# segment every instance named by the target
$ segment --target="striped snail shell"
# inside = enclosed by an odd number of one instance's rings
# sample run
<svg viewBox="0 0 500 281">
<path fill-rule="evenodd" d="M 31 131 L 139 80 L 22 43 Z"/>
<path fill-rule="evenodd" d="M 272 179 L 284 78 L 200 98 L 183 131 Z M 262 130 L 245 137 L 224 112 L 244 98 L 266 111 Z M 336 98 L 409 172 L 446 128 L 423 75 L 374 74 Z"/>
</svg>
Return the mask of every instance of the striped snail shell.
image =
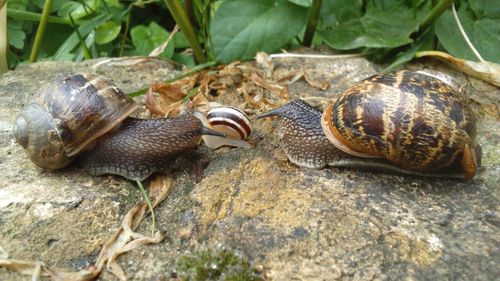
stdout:
<svg viewBox="0 0 500 281">
<path fill-rule="evenodd" d="M 312 163 L 316 166 L 327 165 L 349 167 L 361 166 L 394 167 L 388 170 L 410 174 L 436 176 L 435 171 L 442 171 L 452 167 L 458 167 L 461 171 L 460 178 L 473 179 L 480 161 L 480 147 L 475 143 L 476 129 L 476 118 L 465 98 L 459 89 L 434 76 L 422 72 L 400 71 L 372 76 L 347 89 L 321 113 L 303 102 L 285 105 L 283 109 L 278 108 L 260 117 L 277 115 L 282 117 L 285 128 L 282 140 L 286 146 L 294 149 L 285 149 L 289 158 L 300 159 L 299 163 Z M 339 150 L 348 155 L 350 159 L 354 159 L 355 165 L 349 165 L 353 161 L 338 160 Z M 356 157 L 371 158 L 379 158 L 365 161 L 366 165 Z M 334 145 L 329 146 L 325 145 L 325 138 Z M 320 126 L 324 136 L 318 136 Z M 304 116 L 295 116 L 305 112 Z"/>
<path fill-rule="evenodd" d="M 212 149 L 216 149 L 222 146 L 227 146 L 247 148 L 251 148 L 251 145 L 246 140 L 252 132 L 252 125 L 246 113 L 236 107 L 224 106 L 219 106 L 221 107 L 212 108 L 204 115 L 200 112 L 195 112 L 195 116 L 201 120 L 205 126 L 215 131 L 226 134 L 225 138 L 214 136 L 203 136 L 202 138 L 207 147 Z"/>
</svg>

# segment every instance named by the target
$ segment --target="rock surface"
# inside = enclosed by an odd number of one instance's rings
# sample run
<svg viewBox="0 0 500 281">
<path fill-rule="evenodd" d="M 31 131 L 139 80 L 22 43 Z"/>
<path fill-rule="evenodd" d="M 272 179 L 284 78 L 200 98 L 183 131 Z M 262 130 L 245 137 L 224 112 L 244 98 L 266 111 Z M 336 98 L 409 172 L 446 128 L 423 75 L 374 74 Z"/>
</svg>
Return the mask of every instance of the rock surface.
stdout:
<svg viewBox="0 0 500 281">
<path fill-rule="evenodd" d="M 174 190 L 156 212 L 159 228 L 167 237 L 161 244 L 138 249 L 118 258 L 131 280 L 154 280 L 159 276 L 170 276 L 180 255 L 219 245 L 244 253 L 272 280 L 320 280 L 425 279 L 491 280 L 500 276 L 499 226 L 500 140 L 500 123 L 486 117 L 480 124 L 479 142 L 483 149 L 483 166 L 478 176 L 470 182 L 451 180 L 418 178 L 338 169 L 309 170 L 297 167 L 287 161 L 278 143 L 274 121 L 254 119 L 253 150 L 225 149 L 213 152 L 201 147 L 196 154 L 181 159 L 167 172 L 175 181 Z M 165 80 L 180 73 L 166 61 L 151 60 L 101 60 L 78 63 L 47 62 L 24 66 L 0 77 L 0 169 L 0 246 L 9 254 L 9 258 L 40 261 L 70 270 L 86 268 L 94 262 L 102 245 L 119 225 L 124 213 L 142 197 L 134 184 L 115 176 L 91 177 L 75 165 L 58 172 L 43 171 L 30 163 L 11 135 L 12 123 L 20 110 L 54 74 L 62 72 L 91 71 L 112 78 L 126 93 L 148 85 L 154 80 Z M 275 62 L 275 75 L 292 70 L 304 70 L 314 79 L 330 81 L 332 87 L 326 91 L 315 90 L 303 81 L 290 85 L 289 92 L 291 98 L 318 96 L 330 97 L 380 69 L 363 58 L 345 59 L 281 59 Z M 499 89 L 455 71 L 440 63 L 422 61 L 406 67 L 413 69 L 432 68 L 452 74 L 461 84 L 466 84 L 476 100 L 498 110 L 500 93 Z M 30 280 L 30 278 L 0 269 L 0 280 Z M 195 163 L 208 162 L 201 182 L 195 183 Z M 117 280 L 111 274 L 104 272 L 100 280 Z M 147 232 L 149 228 L 147 221 L 141 227 L 141 232 Z"/>
</svg>

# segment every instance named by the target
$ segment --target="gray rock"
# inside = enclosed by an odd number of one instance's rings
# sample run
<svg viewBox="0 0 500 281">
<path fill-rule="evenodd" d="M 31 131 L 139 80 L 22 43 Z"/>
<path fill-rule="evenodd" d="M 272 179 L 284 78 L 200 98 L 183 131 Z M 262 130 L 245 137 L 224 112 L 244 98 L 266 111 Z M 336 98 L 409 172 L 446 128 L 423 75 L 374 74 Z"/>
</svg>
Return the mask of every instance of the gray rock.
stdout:
<svg viewBox="0 0 500 281">
<path fill-rule="evenodd" d="M 167 172 L 176 182 L 172 193 L 156 212 L 160 230 L 168 236 L 163 243 L 133 251 L 118 259 L 132 280 L 150 279 L 173 272 L 178 256 L 205 247 L 223 246 L 243 252 L 273 280 L 330 280 L 343 279 L 364 280 L 379 279 L 398 280 L 402 279 L 437 280 L 449 279 L 470 280 L 491 280 L 500 276 L 499 230 L 500 126 L 498 121 L 486 117 L 480 124 L 479 141 L 483 149 L 483 166 L 478 176 L 471 182 L 411 177 L 338 169 L 308 170 L 290 164 L 279 147 L 274 121 L 255 120 L 254 150 L 235 149 L 212 152 L 205 148 L 180 160 Z M 91 177 L 75 165 L 56 172 L 44 171 L 30 163 L 11 135 L 11 127 L 17 113 L 54 74 L 62 72 L 93 71 L 109 77 L 127 92 L 146 86 L 153 80 L 164 80 L 178 74 L 171 64 L 158 60 L 149 60 L 137 63 L 120 62 L 106 63 L 99 60 L 82 63 L 49 62 L 27 65 L 0 77 L 0 169 L 0 244 L 9 254 L 10 258 L 44 261 L 48 264 L 74 270 L 88 267 L 96 258 L 103 243 L 119 225 L 124 214 L 142 196 L 132 183 L 115 176 Z M 276 77 L 291 70 L 305 70 L 313 79 L 330 81 L 332 87 L 326 92 L 314 89 L 304 82 L 291 84 L 289 92 L 291 98 L 314 96 L 331 97 L 356 82 L 376 72 L 380 69 L 363 58 L 346 59 L 281 59 L 276 61 Z M 421 61 L 407 67 L 413 69 L 432 68 L 452 74 L 461 84 L 468 84 L 475 100 L 498 109 L 500 93 L 499 89 L 459 73 L 440 63 Z M 204 179 L 197 184 L 194 165 L 198 162 L 208 162 Z M 0 269 L 0 280 L 21 280 L 19 275 Z M 103 280 L 116 280 L 108 272 L 99 277 Z M 149 226 L 147 220 L 141 227 L 141 232 L 148 232 Z"/>
</svg>

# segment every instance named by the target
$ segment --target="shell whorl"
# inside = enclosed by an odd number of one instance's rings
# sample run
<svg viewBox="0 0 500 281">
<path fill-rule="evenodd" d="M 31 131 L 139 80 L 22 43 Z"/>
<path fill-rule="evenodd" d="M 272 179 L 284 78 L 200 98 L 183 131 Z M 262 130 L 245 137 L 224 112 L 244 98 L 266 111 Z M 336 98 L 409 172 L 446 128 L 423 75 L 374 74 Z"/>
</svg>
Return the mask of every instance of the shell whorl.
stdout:
<svg viewBox="0 0 500 281">
<path fill-rule="evenodd" d="M 16 140 L 24 149 L 31 161 L 41 167 L 49 169 L 59 169 L 69 164 L 73 158 L 96 139 L 116 127 L 121 121 L 138 108 L 137 104 L 109 81 L 100 76 L 89 74 L 76 74 L 68 76 L 59 76 L 52 80 L 42 92 L 36 102 L 25 107 L 15 122 L 13 133 Z"/>
<path fill-rule="evenodd" d="M 251 133 L 252 129 L 252 125 L 248 117 L 244 112 L 237 108 L 231 107 L 225 106 L 227 107 L 219 107 L 211 109 L 207 113 L 207 119 L 210 126 L 214 130 L 223 132 L 232 137 L 243 140 L 248 138 Z"/>
<path fill-rule="evenodd" d="M 97 138 L 111 130 L 119 124 L 133 112 L 137 110 L 139 106 L 111 82 L 103 77 L 95 74 L 76 74 L 66 77 L 58 77 L 52 81 L 42 95 L 40 102 L 51 115 L 53 123 L 64 147 L 67 156 L 73 156 L 77 154 Z"/>
<path fill-rule="evenodd" d="M 475 119 L 470 109 L 457 89 L 432 76 L 417 72 L 402 71 L 392 73 L 376 75 L 363 81 L 347 90 L 331 105 L 324 111 L 322 124 L 329 139 L 336 145 L 341 142 L 344 146 L 336 146 L 348 153 L 362 157 L 379 157 L 388 159 L 401 167 L 421 171 L 435 170 L 451 165 L 457 158 L 461 157 L 467 146 L 471 148 L 475 146 L 473 142 L 475 135 Z"/>
<path fill-rule="evenodd" d="M 252 129 L 252 125 L 247 115 L 241 110 L 237 108 L 228 106 L 221 107 L 217 107 L 210 110 L 205 115 L 201 112 L 195 112 L 195 116 L 202 121 L 205 126 L 219 132 L 225 133 L 228 137 L 224 138 L 213 136 L 204 135 L 203 140 L 206 146 L 212 149 L 216 149 L 222 146 L 227 146 L 247 148 L 251 148 L 251 145 L 245 141 L 251 133 Z"/>
</svg>

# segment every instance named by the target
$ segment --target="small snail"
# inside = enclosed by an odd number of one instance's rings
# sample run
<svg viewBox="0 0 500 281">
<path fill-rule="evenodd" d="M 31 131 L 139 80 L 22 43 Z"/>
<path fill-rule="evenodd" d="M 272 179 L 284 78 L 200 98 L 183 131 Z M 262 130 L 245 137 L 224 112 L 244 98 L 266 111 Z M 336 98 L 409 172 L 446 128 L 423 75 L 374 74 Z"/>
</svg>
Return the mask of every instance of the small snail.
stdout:
<svg viewBox="0 0 500 281">
<path fill-rule="evenodd" d="M 245 141 L 251 133 L 252 129 L 252 125 L 246 113 L 239 109 L 234 107 L 225 106 L 221 106 L 209 110 L 206 115 L 205 115 L 200 112 L 196 112 L 193 114 L 203 122 L 204 126 L 219 132 L 225 133 L 228 137 L 223 138 L 219 136 L 205 135 L 202 137 L 205 144 L 208 148 L 215 149 L 224 146 L 229 146 L 247 148 L 251 148 L 251 145 Z"/>
<path fill-rule="evenodd" d="M 279 108 L 272 110 L 257 117 L 281 116 L 278 130 L 285 151 L 290 161 L 300 166 L 312 168 L 321 168 L 327 165 L 338 167 L 360 168 L 393 172 L 413 175 L 455 177 L 473 179 L 480 161 L 480 147 L 475 143 L 476 129 L 476 118 L 459 89 L 432 75 L 422 72 L 401 71 L 384 74 L 378 74 L 366 79 L 344 91 L 323 113 L 300 100 L 293 101 Z M 457 173 L 457 167 L 462 171 Z"/>
<path fill-rule="evenodd" d="M 194 115 L 186 113 L 173 118 L 153 119 L 139 119 L 128 116 L 139 107 L 136 103 L 109 81 L 100 76 L 89 74 L 76 74 L 68 77 L 59 77 L 53 80 L 42 94 L 38 102 L 28 105 L 16 120 L 13 132 L 17 142 L 24 148 L 28 156 L 35 164 L 48 169 L 58 169 L 64 167 L 77 157 L 84 168 L 93 175 L 108 174 L 117 174 L 132 180 L 143 180 L 156 171 L 163 168 L 176 156 L 185 151 L 194 149 L 201 139 L 202 135 L 212 135 L 224 137 L 224 133 L 217 132 L 206 127 Z"/>
</svg>

